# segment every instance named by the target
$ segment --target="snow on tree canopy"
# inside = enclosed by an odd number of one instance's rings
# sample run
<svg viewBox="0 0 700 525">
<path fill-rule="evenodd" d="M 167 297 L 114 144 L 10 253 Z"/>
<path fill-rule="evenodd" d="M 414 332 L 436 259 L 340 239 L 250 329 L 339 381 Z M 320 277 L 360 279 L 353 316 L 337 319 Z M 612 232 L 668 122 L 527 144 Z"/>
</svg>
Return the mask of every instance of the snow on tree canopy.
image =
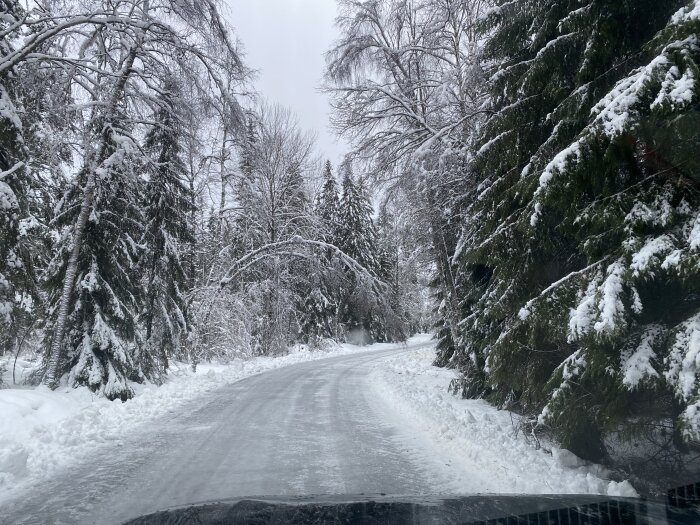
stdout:
<svg viewBox="0 0 700 525">
<path fill-rule="evenodd" d="M 697 35 L 693 33 L 686 38 L 671 41 L 664 46 L 659 53 L 648 65 L 638 68 L 625 78 L 619 81 L 615 87 L 592 108 L 591 113 L 593 120 L 582 132 L 579 138 L 567 148 L 560 151 L 546 167 L 539 178 L 539 185 L 535 192 L 535 198 L 546 191 L 551 181 L 556 175 L 566 173 L 568 163 L 575 164 L 581 157 L 581 148 L 602 133 L 610 139 L 616 138 L 635 129 L 643 116 L 648 114 L 649 110 L 658 112 L 662 111 L 681 112 L 698 100 L 698 66 L 693 55 L 697 54 L 700 44 Z M 698 8 L 695 3 L 692 8 L 684 8 L 671 18 L 673 24 L 698 22 Z M 537 224 L 539 212 L 534 212 L 531 220 L 533 227 Z"/>
<path fill-rule="evenodd" d="M 700 401 L 700 312 L 683 323 L 677 328 L 671 350 L 665 361 L 665 370 L 664 375 L 671 385 L 677 398 L 687 404 L 686 409 L 682 417 L 683 429 L 688 438 L 696 440 L 700 439 L 700 412 L 698 408 Z"/>
<path fill-rule="evenodd" d="M 690 414 L 697 414 L 697 393 L 688 396 L 688 377 L 695 373 L 692 335 L 681 336 L 700 308 L 700 241 L 698 180 L 700 49 L 698 3 L 683 9 L 665 2 L 578 2 L 503 0 L 483 23 L 484 53 L 490 64 L 487 108 L 492 112 L 473 138 L 473 190 L 464 194 L 460 211 L 462 229 L 456 266 L 463 295 L 457 353 L 463 376 L 459 384 L 464 395 L 484 395 L 507 406 L 512 402 L 550 427 L 557 439 L 590 460 L 606 456 L 606 433 L 628 427 L 635 434 L 634 417 L 649 422 L 663 413 L 674 419 L 674 433 L 691 427 Z M 656 399 L 651 409 L 624 416 L 615 404 L 641 407 L 650 399 Z M 684 417 L 669 414 L 667 401 L 674 391 Z"/>
<path fill-rule="evenodd" d="M 4 86 L 0 83 L 0 122 L 5 121 L 4 126 L 12 126 L 20 133 L 22 129 L 22 123 L 20 119 L 15 106 L 12 102 Z"/>
<path fill-rule="evenodd" d="M 659 375 L 652 362 L 658 358 L 653 348 L 658 347 L 658 339 L 663 333 L 663 327 L 659 326 L 652 326 L 645 331 L 638 345 L 625 349 L 621 355 L 621 361 L 622 383 L 627 387 L 631 389 L 637 388 L 641 381 L 650 378 L 657 378 Z"/>
</svg>

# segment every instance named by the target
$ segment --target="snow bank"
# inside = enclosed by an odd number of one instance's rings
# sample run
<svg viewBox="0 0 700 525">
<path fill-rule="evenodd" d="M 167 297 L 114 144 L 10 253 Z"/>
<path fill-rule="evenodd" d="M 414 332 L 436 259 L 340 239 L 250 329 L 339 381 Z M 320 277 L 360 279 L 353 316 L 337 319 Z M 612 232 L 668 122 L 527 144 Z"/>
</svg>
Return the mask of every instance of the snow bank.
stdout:
<svg viewBox="0 0 700 525">
<path fill-rule="evenodd" d="M 404 432 L 406 440 L 419 440 L 428 452 L 423 460 L 437 462 L 451 469 L 454 482 L 453 491 L 460 493 L 517 493 L 548 494 L 586 493 L 636 497 L 638 492 L 626 481 L 619 483 L 606 479 L 607 473 L 603 467 L 587 463 L 568 451 L 552 447 L 551 453 L 535 448 L 533 440 L 526 439 L 518 428 L 517 416 L 507 411 L 499 410 L 482 400 L 466 400 L 446 393 L 446 387 L 455 376 L 454 371 L 433 367 L 434 348 L 431 344 L 419 350 L 408 352 L 383 360 L 373 371 L 369 382 L 376 390 L 376 394 L 392 408 L 386 412 Z"/>
<path fill-rule="evenodd" d="M 161 386 L 149 385 L 133 385 L 136 394 L 134 398 L 124 403 L 117 401 L 112 402 L 95 395 L 86 388 L 73 389 L 65 387 L 52 391 L 45 387 L 0 389 L 0 501 L 31 483 L 36 483 L 52 475 L 57 469 L 65 467 L 94 448 L 109 443 L 121 447 L 121 439 L 138 425 L 170 412 L 174 412 L 185 403 L 216 388 L 265 371 L 302 362 L 340 355 L 381 349 L 392 346 L 379 344 L 363 347 L 340 345 L 325 351 L 308 349 L 302 346 L 295 347 L 290 354 L 279 357 L 260 357 L 247 360 L 237 360 L 227 364 L 200 364 L 195 374 L 188 365 L 175 363 L 172 367 L 167 382 Z"/>
</svg>

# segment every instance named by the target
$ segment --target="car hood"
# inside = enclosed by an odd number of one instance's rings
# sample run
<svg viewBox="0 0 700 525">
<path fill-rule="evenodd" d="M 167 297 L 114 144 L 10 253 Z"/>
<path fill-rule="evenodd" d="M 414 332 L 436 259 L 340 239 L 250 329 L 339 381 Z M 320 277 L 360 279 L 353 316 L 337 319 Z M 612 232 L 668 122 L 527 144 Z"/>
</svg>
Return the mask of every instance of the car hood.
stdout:
<svg viewBox="0 0 700 525">
<path fill-rule="evenodd" d="M 664 501 L 654 501 L 637 498 L 615 498 L 591 495 L 475 495 L 455 497 L 429 496 L 399 496 L 358 494 L 338 496 L 258 497 L 206 502 L 166 510 L 129 521 L 128 525 L 213 524 L 347 524 L 422 524 L 541 523 L 587 523 L 591 525 L 624 523 L 649 524 L 687 524 L 700 523 L 700 515 L 693 506 L 680 507 Z"/>
</svg>

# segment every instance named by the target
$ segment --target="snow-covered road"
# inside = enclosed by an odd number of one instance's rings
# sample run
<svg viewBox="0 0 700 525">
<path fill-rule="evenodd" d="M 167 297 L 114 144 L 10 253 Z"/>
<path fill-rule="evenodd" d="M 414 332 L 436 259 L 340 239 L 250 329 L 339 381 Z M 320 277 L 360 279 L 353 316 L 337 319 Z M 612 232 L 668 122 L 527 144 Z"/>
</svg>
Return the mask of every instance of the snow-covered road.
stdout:
<svg viewBox="0 0 700 525">
<path fill-rule="evenodd" d="M 106 445 L 40 487 L 23 501 L 6 503 L 1 520 L 10 523 L 117 523 L 125 519 L 178 504 L 241 496 L 266 495 L 389 493 L 394 494 L 419 494 L 438 493 L 445 480 L 413 459 L 418 451 L 404 449 L 396 435 L 399 430 L 386 422 L 388 406 L 383 406 L 367 383 L 368 375 L 378 361 L 412 348 L 398 348 L 332 358 L 285 367 L 248 378 L 214 391 L 208 397 L 186 404 L 179 413 L 141 426 L 136 434 L 112 446 Z"/>
<path fill-rule="evenodd" d="M 444 389 L 455 372 L 432 367 L 433 344 L 423 337 L 406 346 L 382 345 L 375 351 L 341 355 L 277 368 L 219 387 L 174 407 L 168 414 L 135 426 L 122 438 L 109 439 L 46 478 L 35 476 L 37 486 L 2 504 L 0 523 L 100 523 L 117 523 L 164 508 L 203 501 L 250 496 L 344 494 L 445 495 L 482 492 L 635 494 L 628 484 L 608 481 L 602 468 L 584 464 L 566 452 L 553 449 L 553 455 L 534 448 L 513 425 L 510 414 L 477 400 L 465 400 L 449 395 Z"/>
</svg>

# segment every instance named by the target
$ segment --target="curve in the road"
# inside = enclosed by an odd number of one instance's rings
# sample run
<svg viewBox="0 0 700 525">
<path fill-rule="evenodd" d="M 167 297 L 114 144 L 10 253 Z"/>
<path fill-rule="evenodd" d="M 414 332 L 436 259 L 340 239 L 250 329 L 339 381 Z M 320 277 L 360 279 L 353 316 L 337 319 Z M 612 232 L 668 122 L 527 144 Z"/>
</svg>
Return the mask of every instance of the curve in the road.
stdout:
<svg viewBox="0 0 700 525">
<path fill-rule="evenodd" d="M 184 406 L 175 417 L 163 418 L 144 426 L 120 446 L 104 447 L 18 502 L 10 503 L 0 518 L 8 523 L 119 523 L 127 519 L 177 505 L 235 497 L 325 494 L 430 494 L 435 492 L 436 479 L 396 435 L 399 429 L 385 417 L 390 407 L 382 406 L 367 383 L 369 372 L 386 357 L 411 348 L 398 348 L 330 358 L 277 369 L 233 383 Z"/>
</svg>

